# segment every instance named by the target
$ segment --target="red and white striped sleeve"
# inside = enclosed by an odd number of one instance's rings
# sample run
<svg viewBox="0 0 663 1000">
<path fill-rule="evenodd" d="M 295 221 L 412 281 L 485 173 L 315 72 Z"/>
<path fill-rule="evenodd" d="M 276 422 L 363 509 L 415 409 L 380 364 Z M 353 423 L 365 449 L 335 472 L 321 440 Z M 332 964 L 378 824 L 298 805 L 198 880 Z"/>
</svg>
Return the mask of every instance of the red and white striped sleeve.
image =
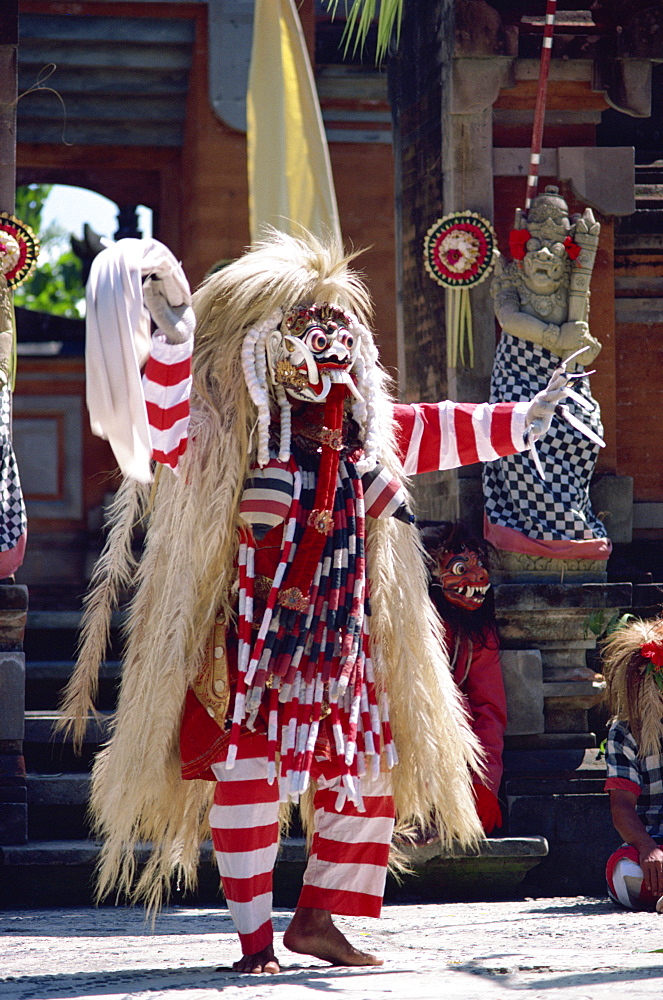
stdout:
<svg viewBox="0 0 663 1000">
<path fill-rule="evenodd" d="M 190 409 L 189 400 L 192 382 L 191 373 L 192 339 L 180 344 L 171 344 L 157 332 L 152 339 L 151 352 L 144 370 L 142 382 L 147 412 L 153 460 L 176 469 L 180 458 L 187 448 Z"/>
<path fill-rule="evenodd" d="M 394 410 L 398 448 L 407 475 L 450 469 L 479 462 L 486 462 L 524 450 L 526 446 L 524 439 L 525 417 L 531 401 L 477 404 L 443 401 L 438 403 L 396 404 Z"/>
</svg>

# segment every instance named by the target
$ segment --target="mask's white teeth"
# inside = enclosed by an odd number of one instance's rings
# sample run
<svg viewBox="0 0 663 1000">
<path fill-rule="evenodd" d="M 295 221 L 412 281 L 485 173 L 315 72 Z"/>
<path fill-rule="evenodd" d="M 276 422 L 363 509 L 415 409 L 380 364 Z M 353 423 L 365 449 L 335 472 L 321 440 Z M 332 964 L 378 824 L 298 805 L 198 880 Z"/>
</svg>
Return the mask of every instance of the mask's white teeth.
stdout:
<svg viewBox="0 0 663 1000">
<path fill-rule="evenodd" d="M 320 381 L 320 374 L 316 364 L 312 357 L 307 352 L 305 359 L 309 381 L 310 385 L 317 385 Z"/>
<path fill-rule="evenodd" d="M 333 382 L 347 385 L 354 396 L 361 402 L 362 398 L 353 380 L 347 371 L 333 370 L 328 373 Z"/>
<path fill-rule="evenodd" d="M 294 349 L 291 353 L 291 361 L 295 364 L 299 364 L 298 356 L 301 357 L 306 365 L 309 383 L 314 386 L 319 384 L 320 380 L 320 374 L 317 366 L 310 351 L 302 341 L 297 338 L 288 335 L 283 338 L 284 343 L 289 343 Z"/>
<path fill-rule="evenodd" d="M 327 376 L 322 378 L 323 387 L 321 391 L 315 398 L 315 402 L 321 402 L 325 400 L 329 394 L 331 387 L 332 382 Z"/>
</svg>

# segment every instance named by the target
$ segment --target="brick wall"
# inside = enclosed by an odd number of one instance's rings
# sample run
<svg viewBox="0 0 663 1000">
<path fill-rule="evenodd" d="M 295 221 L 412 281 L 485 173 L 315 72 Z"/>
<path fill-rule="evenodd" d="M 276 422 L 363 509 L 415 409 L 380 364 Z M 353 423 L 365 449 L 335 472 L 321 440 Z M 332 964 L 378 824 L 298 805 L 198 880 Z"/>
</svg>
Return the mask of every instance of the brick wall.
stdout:
<svg viewBox="0 0 663 1000">
<path fill-rule="evenodd" d="M 659 238 L 619 240 L 615 255 L 616 299 L 615 303 L 618 320 L 616 328 L 616 363 L 617 381 L 616 432 L 618 447 L 618 473 L 634 478 L 634 499 L 640 502 L 663 503 L 663 447 L 661 433 L 661 414 L 663 410 L 663 341 L 660 336 L 663 316 L 663 241 Z M 638 249 L 638 243 L 650 245 L 648 249 Z"/>
</svg>

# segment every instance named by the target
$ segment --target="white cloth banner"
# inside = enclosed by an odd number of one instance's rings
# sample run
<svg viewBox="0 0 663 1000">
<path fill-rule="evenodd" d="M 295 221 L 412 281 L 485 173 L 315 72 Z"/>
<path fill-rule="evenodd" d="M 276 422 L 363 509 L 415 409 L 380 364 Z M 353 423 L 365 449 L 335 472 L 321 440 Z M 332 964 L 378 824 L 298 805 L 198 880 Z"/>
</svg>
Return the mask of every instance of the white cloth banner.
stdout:
<svg viewBox="0 0 663 1000">
<path fill-rule="evenodd" d="M 151 274 L 163 280 L 174 300 L 190 305 L 191 298 L 189 286 L 181 266 L 168 248 L 157 240 L 123 239 L 105 249 L 93 262 L 87 286 L 86 341 L 86 400 L 93 434 L 109 441 L 123 475 L 148 484 L 152 478 L 150 463 L 152 448 L 141 376 L 141 370 L 149 357 L 152 342 L 150 314 L 144 304 L 142 282 L 144 277 Z"/>
</svg>

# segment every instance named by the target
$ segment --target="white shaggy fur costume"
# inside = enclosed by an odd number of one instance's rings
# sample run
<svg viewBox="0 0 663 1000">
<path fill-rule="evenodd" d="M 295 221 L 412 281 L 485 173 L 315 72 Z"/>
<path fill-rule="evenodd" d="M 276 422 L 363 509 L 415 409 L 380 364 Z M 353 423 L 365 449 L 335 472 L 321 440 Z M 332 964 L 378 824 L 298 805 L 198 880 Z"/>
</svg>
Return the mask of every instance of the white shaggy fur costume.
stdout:
<svg viewBox="0 0 663 1000">
<path fill-rule="evenodd" d="M 111 739 L 95 760 L 91 807 L 98 836 L 104 840 L 97 887 L 100 897 L 115 889 L 155 909 L 167 893 L 174 874 L 186 888 L 195 884 L 200 844 L 210 837 L 209 816 L 214 787 L 208 780 L 182 780 L 179 741 L 184 702 L 201 666 L 207 640 L 218 616 L 235 623 L 241 500 L 248 474 L 260 457 L 259 412 L 247 388 L 241 354 L 249 332 L 296 305 L 331 303 L 354 315 L 361 333 L 360 364 L 372 397 L 353 409 L 367 456 L 369 435 L 381 465 L 403 484 L 404 474 L 394 439 L 394 407 L 366 325 L 370 310 L 367 292 L 338 248 L 308 237 L 297 239 L 276 233 L 229 266 L 208 278 L 194 297 L 196 320 L 189 444 L 176 473 L 162 467 L 152 487 L 125 479 L 113 507 L 108 542 L 95 570 L 87 605 L 79 662 L 63 707 L 79 740 L 93 703 L 99 665 L 104 655 L 112 610 L 124 588 L 133 587 L 121 688 Z M 438 619 L 428 599 L 425 573 L 416 528 L 394 517 L 366 518 L 366 576 L 370 590 L 370 641 L 377 692 L 388 696 L 390 722 L 399 762 L 390 773 L 396 816 L 401 823 L 435 824 L 444 843 L 475 844 L 482 835 L 472 797 L 471 773 L 478 768 L 477 750 L 450 673 Z M 131 550 L 133 528 L 141 521 L 147 526 L 143 556 L 136 566 Z M 283 394 L 270 389 L 270 420 L 283 423 Z M 139 873 L 134 850 L 140 842 L 151 842 L 150 860 Z"/>
</svg>

